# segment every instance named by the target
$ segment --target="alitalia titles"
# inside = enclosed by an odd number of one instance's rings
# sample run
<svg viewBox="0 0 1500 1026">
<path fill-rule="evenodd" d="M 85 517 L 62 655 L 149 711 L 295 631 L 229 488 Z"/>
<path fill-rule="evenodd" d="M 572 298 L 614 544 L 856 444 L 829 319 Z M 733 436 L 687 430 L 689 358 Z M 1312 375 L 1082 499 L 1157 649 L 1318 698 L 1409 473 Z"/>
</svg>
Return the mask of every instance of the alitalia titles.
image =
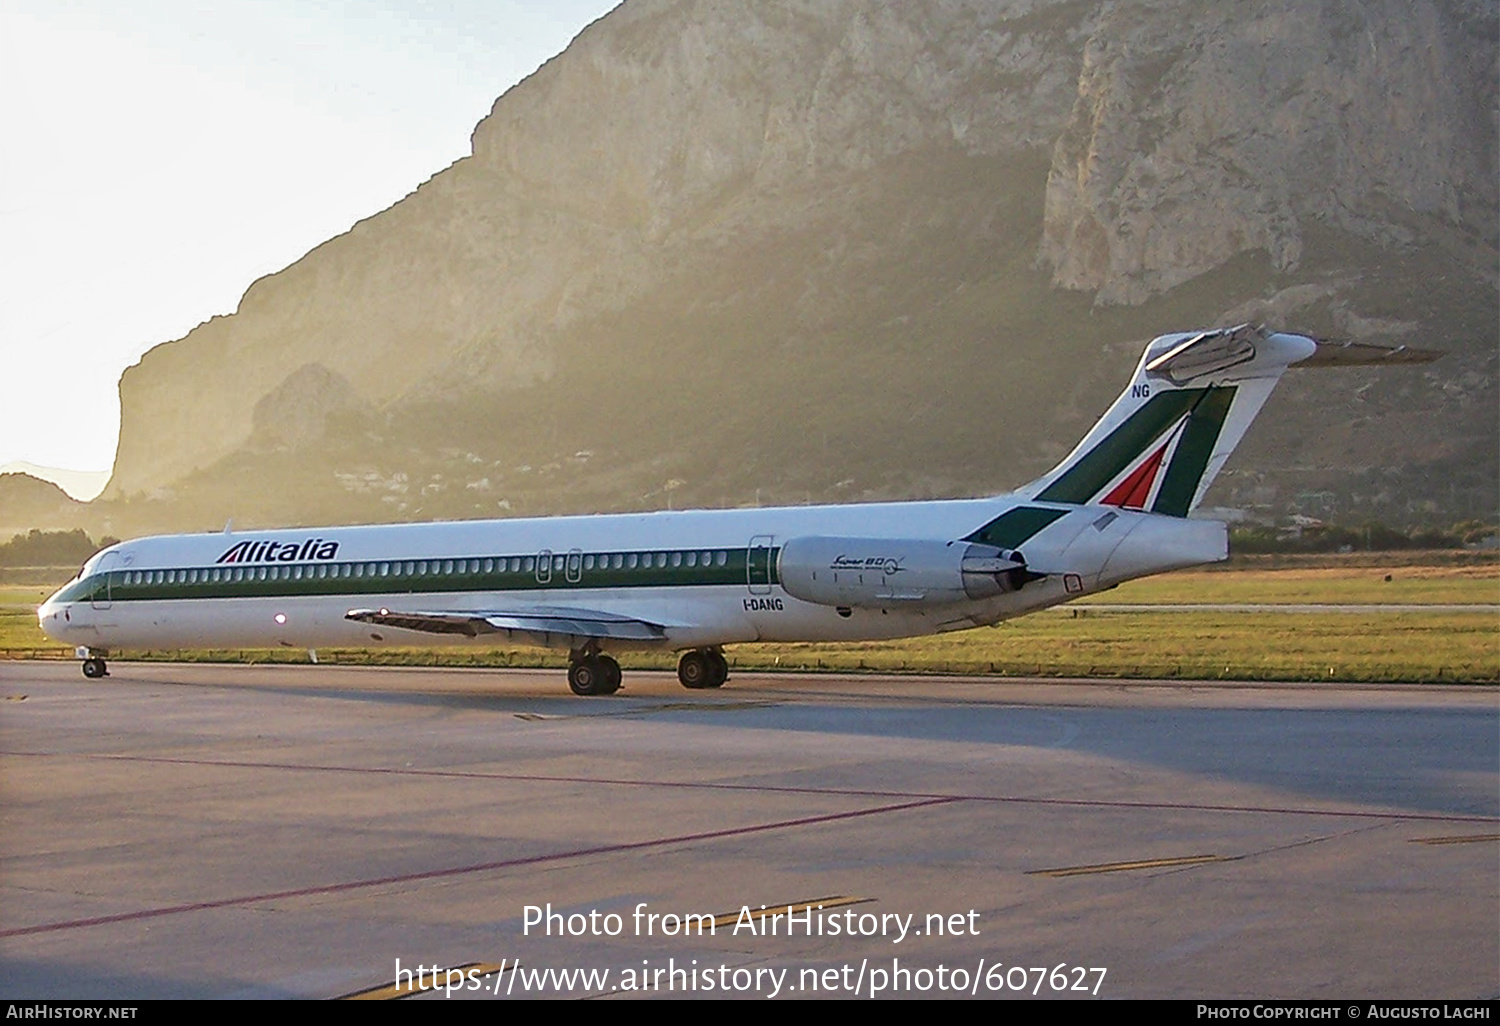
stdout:
<svg viewBox="0 0 1500 1026">
<path fill-rule="evenodd" d="M 294 542 L 288 543 L 263 540 L 248 540 L 237 543 L 218 558 L 217 564 L 250 563 L 279 561 L 286 562 L 302 562 L 312 560 L 335 560 L 340 543 L 319 538 L 310 538 L 300 543 Z"/>
</svg>

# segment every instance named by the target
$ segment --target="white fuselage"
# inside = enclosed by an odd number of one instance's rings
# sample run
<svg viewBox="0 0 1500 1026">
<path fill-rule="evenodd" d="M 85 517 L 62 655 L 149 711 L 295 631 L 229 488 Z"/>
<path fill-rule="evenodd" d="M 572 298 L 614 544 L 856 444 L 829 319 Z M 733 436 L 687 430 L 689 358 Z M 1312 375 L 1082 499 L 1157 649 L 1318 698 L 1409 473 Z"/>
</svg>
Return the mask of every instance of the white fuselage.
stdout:
<svg viewBox="0 0 1500 1026">
<path fill-rule="evenodd" d="M 928 634 L 992 623 L 1112 586 L 1123 580 L 1226 558 L 1224 525 L 1099 506 L 1072 506 L 1005 496 L 974 500 L 610 515 L 167 536 L 139 539 L 105 549 L 38 611 L 41 627 L 51 637 L 98 652 L 132 649 L 409 646 L 468 642 L 473 635 L 435 633 L 347 619 L 356 608 L 440 614 L 592 610 L 661 626 L 660 638 L 606 640 L 600 648 L 702 648 L 749 641 L 871 640 Z M 799 600 L 785 590 L 775 561 L 784 544 L 794 539 L 866 540 L 891 552 L 890 566 L 901 573 L 902 545 L 956 544 L 995 523 L 996 537 L 981 538 L 990 548 L 1019 553 L 1033 573 L 1023 587 L 976 600 L 892 587 L 887 597 L 840 605 Z M 522 640 L 564 644 L 525 631 Z"/>
</svg>

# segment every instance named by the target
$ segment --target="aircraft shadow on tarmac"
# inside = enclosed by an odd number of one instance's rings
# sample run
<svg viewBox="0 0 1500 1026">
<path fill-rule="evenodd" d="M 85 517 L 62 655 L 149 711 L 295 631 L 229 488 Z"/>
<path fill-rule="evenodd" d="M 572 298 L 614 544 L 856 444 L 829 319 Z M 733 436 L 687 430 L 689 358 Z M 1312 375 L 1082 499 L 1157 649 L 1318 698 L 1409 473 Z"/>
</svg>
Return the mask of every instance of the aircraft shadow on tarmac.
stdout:
<svg viewBox="0 0 1500 1026">
<path fill-rule="evenodd" d="M 1500 794 L 1493 785 L 1500 762 L 1500 709 L 1467 707 L 1448 709 L 1431 706 L 1318 709 L 1231 707 L 1185 709 L 1018 705 L 994 701 L 927 700 L 917 687 L 899 698 L 855 700 L 834 693 L 824 700 L 809 688 L 791 695 L 759 687 L 709 696 L 622 695 L 602 702 L 485 690 L 443 691 L 233 684 L 234 689 L 271 692 L 278 695 L 491 713 L 555 724 L 625 718 L 667 725 L 712 725 L 720 729 L 793 732 L 1070 751 L 1214 779 L 1249 783 L 1291 794 L 1365 806 L 1451 814 L 1500 816 Z"/>
</svg>

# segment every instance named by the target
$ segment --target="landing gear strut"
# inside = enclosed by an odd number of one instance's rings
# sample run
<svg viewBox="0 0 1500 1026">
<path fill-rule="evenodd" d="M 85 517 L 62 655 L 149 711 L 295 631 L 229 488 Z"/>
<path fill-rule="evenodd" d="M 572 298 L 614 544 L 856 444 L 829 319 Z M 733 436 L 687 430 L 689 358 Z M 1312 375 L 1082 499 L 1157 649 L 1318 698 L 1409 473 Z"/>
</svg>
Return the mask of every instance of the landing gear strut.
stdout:
<svg viewBox="0 0 1500 1026">
<path fill-rule="evenodd" d="M 568 679 L 570 688 L 576 696 L 596 696 L 613 694 L 621 688 L 622 674 L 618 662 L 612 657 L 593 650 L 585 649 L 571 653 Z"/>
<path fill-rule="evenodd" d="M 698 649 L 684 652 L 679 662 L 678 673 L 679 681 L 684 687 L 695 690 L 720 688 L 728 678 L 729 670 L 728 663 L 722 653 L 712 649 Z"/>
</svg>

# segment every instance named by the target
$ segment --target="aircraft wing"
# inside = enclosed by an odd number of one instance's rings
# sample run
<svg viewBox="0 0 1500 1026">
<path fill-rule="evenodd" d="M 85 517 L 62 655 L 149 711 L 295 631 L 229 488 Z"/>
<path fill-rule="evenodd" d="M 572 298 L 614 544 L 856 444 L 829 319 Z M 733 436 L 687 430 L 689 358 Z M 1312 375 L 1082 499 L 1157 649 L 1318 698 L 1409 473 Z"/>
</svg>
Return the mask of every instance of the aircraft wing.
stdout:
<svg viewBox="0 0 1500 1026">
<path fill-rule="evenodd" d="M 350 610 L 345 616 L 347 620 L 437 634 L 453 634 L 474 637 L 484 634 L 526 635 L 550 647 L 573 640 L 604 639 L 639 641 L 660 641 L 666 638 L 665 625 L 609 612 L 568 607 L 529 607 L 517 610 L 477 611 L 405 611 L 386 608 Z"/>
</svg>

